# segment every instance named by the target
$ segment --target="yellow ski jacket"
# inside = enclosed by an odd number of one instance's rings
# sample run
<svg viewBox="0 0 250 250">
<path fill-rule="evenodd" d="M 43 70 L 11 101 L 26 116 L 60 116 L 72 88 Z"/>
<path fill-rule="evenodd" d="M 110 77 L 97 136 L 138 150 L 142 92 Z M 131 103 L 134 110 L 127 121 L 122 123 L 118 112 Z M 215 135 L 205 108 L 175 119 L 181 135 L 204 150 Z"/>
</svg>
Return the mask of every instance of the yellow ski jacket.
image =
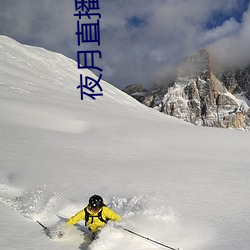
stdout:
<svg viewBox="0 0 250 250">
<path fill-rule="evenodd" d="M 85 208 L 89 214 L 89 216 L 88 221 L 85 221 L 86 224 L 92 233 L 95 233 L 107 223 L 103 222 L 109 220 L 121 222 L 121 217 L 112 210 L 109 208 L 105 206 L 103 206 L 99 211 L 95 212 L 91 211 L 88 207 Z M 83 209 L 73 216 L 67 221 L 67 224 L 69 224 L 73 225 L 82 220 L 85 220 L 85 210 Z M 105 221 L 103 221 L 98 218 L 98 216 L 100 213 L 101 210 L 101 217 L 103 220 Z"/>
</svg>

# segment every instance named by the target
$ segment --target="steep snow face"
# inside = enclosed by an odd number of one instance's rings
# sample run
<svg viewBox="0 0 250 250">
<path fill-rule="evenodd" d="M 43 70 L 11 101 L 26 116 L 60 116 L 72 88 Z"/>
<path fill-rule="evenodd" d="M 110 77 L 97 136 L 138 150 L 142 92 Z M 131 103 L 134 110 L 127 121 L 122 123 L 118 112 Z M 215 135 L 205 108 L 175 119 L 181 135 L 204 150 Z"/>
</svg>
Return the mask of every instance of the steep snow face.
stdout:
<svg viewBox="0 0 250 250">
<path fill-rule="evenodd" d="M 101 80 L 100 84 L 104 90 L 105 95 L 95 102 L 92 101 L 89 97 L 85 96 L 85 103 L 79 101 L 80 97 L 80 91 L 76 89 L 80 82 L 80 74 L 97 79 L 97 78 L 91 71 L 84 69 L 78 71 L 76 62 L 67 58 L 60 54 L 52 53 L 41 48 L 37 48 L 29 46 L 24 46 L 9 38 L 1 36 L 0 43 L 0 72 L 1 76 L 0 83 L 2 100 L 6 100 L 1 105 L 2 110 L 8 109 L 10 111 L 4 114 L 3 119 L 8 121 L 13 120 L 18 123 L 39 128 L 45 128 L 51 130 L 79 133 L 83 132 L 89 129 L 89 125 L 81 115 L 81 118 L 71 119 L 77 111 L 74 111 L 75 102 L 80 106 L 86 107 L 86 102 L 94 105 L 101 106 L 102 101 L 109 103 L 110 107 L 115 106 L 126 106 L 127 109 L 132 109 L 137 106 L 144 110 L 146 109 L 125 94 L 106 82 Z M 65 108 L 63 114 L 60 108 L 53 104 L 60 101 Z M 22 102 L 19 101 L 21 95 Z"/>
<path fill-rule="evenodd" d="M 191 125 L 146 107 L 102 80 L 103 95 L 94 101 L 86 97 L 82 102 L 77 87 L 79 83 L 79 74 L 97 77 L 88 70 L 78 70 L 75 62 L 61 55 L 38 48 L 22 45 L 6 37 L 0 36 L 0 196 L 1 228 L 0 246 L 4 249 L 64 249 L 101 250 L 162 249 L 161 247 L 109 225 L 101 232 L 100 237 L 92 244 L 86 235 L 86 229 L 83 222 L 68 230 L 63 239 L 50 239 L 42 232 L 42 228 L 36 223 L 37 218 L 52 229 L 66 222 L 57 216 L 68 218 L 83 208 L 87 204 L 89 196 L 96 193 L 102 195 L 106 204 L 122 216 L 123 226 L 138 233 L 173 247 L 181 247 L 186 250 L 239 249 L 248 250 L 250 245 L 249 234 L 250 189 L 249 154 L 249 133 L 239 131 L 203 128 Z"/>
<path fill-rule="evenodd" d="M 15 41 L 5 36 L 1 36 L 0 43 L 0 65 L 1 81 L 0 83 L 3 88 L 11 90 L 15 93 L 19 93 L 24 94 L 29 97 L 45 95 L 47 97 L 51 97 L 52 100 L 58 98 L 51 90 L 57 90 L 58 95 L 63 94 L 79 96 L 80 98 L 80 91 L 76 91 L 77 86 L 80 84 L 80 75 L 92 77 L 97 80 L 97 78 L 91 71 L 84 69 L 78 70 L 76 62 L 60 54 L 48 51 L 44 49 L 30 46 L 22 45 Z M 137 104 L 132 99 L 106 82 L 101 80 L 101 85 L 105 90 L 105 95 L 99 99 L 104 99 L 109 102 L 114 102 L 124 104 L 130 106 L 142 106 Z"/>
</svg>

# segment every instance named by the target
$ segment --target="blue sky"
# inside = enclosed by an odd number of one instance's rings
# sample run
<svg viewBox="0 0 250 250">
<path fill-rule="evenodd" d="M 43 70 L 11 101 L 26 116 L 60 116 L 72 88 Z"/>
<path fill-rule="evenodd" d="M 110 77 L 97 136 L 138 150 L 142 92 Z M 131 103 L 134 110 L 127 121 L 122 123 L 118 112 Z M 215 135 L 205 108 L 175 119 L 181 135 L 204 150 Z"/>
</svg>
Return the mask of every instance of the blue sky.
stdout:
<svg viewBox="0 0 250 250">
<path fill-rule="evenodd" d="M 239 0 L 237 4 L 238 4 L 235 9 L 234 7 L 228 14 L 227 12 L 225 13 L 224 14 L 223 9 L 214 11 L 211 15 L 211 17 L 208 21 L 206 25 L 206 28 L 209 29 L 215 28 L 218 26 L 222 26 L 225 21 L 233 17 L 237 22 L 241 23 L 242 21 L 243 16 L 244 12 L 246 12 L 248 8 L 249 0 Z"/>
<path fill-rule="evenodd" d="M 43 47 L 58 52 L 75 59 L 78 50 L 99 49 L 102 53 L 99 67 L 103 68 L 103 79 L 120 88 L 132 83 L 142 83 L 147 87 L 151 86 L 156 82 L 166 81 L 174 68 L 185 58 L 202 48 L 210 48 L 217 61 L 226 64 L 244 64 L 249 63 L 250 39 L 250 19 L 249 0 L 149 0 L 100 0 L 100 11 L 101 16 L 100 23 L 101 35 L 100 46 L 96 48 L 96 44 L 84 44 L 78 47 L 76 34 L 77 20 L 74 16 L 74 1 L 64 0 L 45 0 L 41 1 L 27 0 L 18 1 L 0 0 L 0 33 L 11 37 L 20 42 Z"/>
</svg>

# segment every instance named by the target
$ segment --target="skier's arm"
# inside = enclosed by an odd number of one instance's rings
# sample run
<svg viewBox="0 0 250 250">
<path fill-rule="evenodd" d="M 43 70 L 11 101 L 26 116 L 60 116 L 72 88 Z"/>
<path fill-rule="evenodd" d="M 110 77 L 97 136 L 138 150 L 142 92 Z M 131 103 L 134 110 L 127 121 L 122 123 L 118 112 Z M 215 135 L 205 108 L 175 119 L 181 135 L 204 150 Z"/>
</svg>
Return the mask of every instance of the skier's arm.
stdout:
<svg viewBox="0 0 250 250">
<path fill-rule="evenodd" d="M 69 219 L 67 222 L 67 224 L 73 225 L 80 221 L 80 220 L 84 220 L 85 216 L 85 212 L 86 211 L 82 210 L 80 211 Z"/>
<path fill-rule="evenodd" d="M 105 212 L 105 216 L 106 218 L 111 220 L 114 221 L 120 222 L 122 220 L 121 216 L 117 214 L 112 210 L 106 207 L 104 208 Z"/>
</svg>

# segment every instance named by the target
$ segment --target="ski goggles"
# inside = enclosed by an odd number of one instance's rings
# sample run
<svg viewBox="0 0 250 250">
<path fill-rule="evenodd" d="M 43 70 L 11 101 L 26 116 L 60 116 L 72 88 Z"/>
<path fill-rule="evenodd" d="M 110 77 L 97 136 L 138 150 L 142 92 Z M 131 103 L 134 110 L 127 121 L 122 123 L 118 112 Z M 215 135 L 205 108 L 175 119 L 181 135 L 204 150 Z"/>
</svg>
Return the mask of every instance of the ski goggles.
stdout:
<svg viewBox="0 0 250 250">
<path fill-rule="evenodd" d="M 96 212 L 100 210 L 102 208 L 100 208 L 96 206 L 90 205 L 89 207 L 91 211 Z"/>
</svg>

